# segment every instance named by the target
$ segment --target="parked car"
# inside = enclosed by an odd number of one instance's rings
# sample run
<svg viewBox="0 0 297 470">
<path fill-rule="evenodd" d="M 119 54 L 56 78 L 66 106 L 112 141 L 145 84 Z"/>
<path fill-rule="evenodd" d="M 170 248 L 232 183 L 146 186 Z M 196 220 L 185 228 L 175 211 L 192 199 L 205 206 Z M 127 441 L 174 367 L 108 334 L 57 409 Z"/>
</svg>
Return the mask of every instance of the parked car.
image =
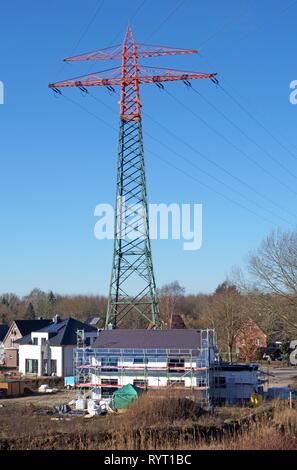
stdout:
<svg viewBox="0 0 297 470">
<path fill-rule="evenodd" d="M 259 348 L 259 351 L 261 359 L 267 360 L 271 360 L 273 361 L 277 360 L 278 361 L 282 361 L 284 357 L 283 358 L 283 354 L 279 347 L 271 346 L 267 346 L 269 347 L 263 347 Z"/>
</svg>

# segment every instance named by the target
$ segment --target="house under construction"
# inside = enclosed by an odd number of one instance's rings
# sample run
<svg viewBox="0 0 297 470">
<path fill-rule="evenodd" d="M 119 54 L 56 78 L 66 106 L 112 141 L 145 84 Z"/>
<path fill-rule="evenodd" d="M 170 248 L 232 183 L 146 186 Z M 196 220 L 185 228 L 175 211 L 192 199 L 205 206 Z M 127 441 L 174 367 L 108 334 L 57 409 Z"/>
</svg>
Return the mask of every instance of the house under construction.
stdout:
<svg viewBox="0 0 297 470">
<path fill-rule="evenodd" d="M 81 395 L 95 399 L 109 399 L 115 390 L 129 384 L 148 390 L 154 390 L 166 387 L 177 388 L 187 388 L 195 390 L 202 403 L 208 406 L 210 395 L 210 369 L 216 362 L 216 350 L 213 330 L 206 329 L 202 330 L 132 330 L 117 329 L 117 330 L 101 330 L 92 348 L 78 347 L 75 353 L 75 386 L 81 391 Z"/>
<path fill-rule="evenodd" d="M 216 342 L 214 330 L 206 329 L 197 330 L 185 329 L 159 330 L 132 330 L 118 329 L 116 330 L 102 330 L 90 348 L 84 344 L 83 332 L 78 332 L 78 344 L 74 356 L 74 383 L 80 397 L 109 401 L 115 391 L 129 384 L 147 391 L 168 388 L 175 389 L 180 388 L 193 390 L 197 392 L 197 398 L 203 406 L 207 407 L 211 404 L 244 404 L 249 403 L 251 397 L 254 393 L 263 395 L 264 382 L 256 364 L 232 364 L 220 362 Z"/>
</svg>

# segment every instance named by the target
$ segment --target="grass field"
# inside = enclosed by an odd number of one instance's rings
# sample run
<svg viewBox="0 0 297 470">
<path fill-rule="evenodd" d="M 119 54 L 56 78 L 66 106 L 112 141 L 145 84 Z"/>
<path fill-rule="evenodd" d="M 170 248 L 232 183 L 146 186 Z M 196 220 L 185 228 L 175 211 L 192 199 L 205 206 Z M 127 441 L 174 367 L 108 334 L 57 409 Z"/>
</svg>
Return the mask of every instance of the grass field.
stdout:
<svg viewBox="0 0 297 470">
<path fill-rule="evenodd" d="M 218 408 L 209 413 L 204 412 L 191 397 L 187 397 L 173 392 L 152 396 L 148 394 L 141 397 L 123 413 L 115 414 L 87 419 L 80 417 L 67 418 L 67 414 L 62 420 L 53 419 L 53 415 L 41 416 L 35 413 L 42 408 L 50 408 L 56 403 L 66 402 L 74 396 L 70 392 L 44 397 L 28 397 L 24 399 L 6 400 L 5 406 L 0 409 L 0 449 L 94 449 L 101 450 L 112 449 L 116 450 L 125 449 L 129 450 L 136 449 L 162 450 L 181 449 L 210 449 L 214 450 L 231 449 L 297 449 L 297 409 L 290 410 L 286 402 L 277 402 L 266 404 L 254 409 L 233 407 Z"/>
</svg>

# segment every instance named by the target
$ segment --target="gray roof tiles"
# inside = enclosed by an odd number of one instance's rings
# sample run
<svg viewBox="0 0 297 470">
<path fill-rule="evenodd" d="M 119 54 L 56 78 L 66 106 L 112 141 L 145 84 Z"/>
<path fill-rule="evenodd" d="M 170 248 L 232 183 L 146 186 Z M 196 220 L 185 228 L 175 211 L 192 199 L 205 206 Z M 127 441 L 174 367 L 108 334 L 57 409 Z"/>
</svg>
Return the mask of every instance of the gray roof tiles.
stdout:
<svg viewBox="0 0 297 470">
<path fill-rule="evenodd" d="M 99 332 L 99 335 L 92 347 L 95 348 L 108 348 L 131 349 L 195 349 L 200 348 L 201 345 L 200 330 L 183 329 L 161 330 L 147 330 L 141 329 L 137 330 L 125 329 L 118 329 L 114 330 L 103 330 Z"/>
<path fill-rule="evenodd" d="M 31 330 L 34 332 L 49 332 L 49 343 L 51 346 L 76 345 L 77 343 L 77 330 L 84 330 L 85 333 L 90 332 L 96 332 L 97 329 L 87 324 L 74 319 L 70 317 L 70 318 L 60 321 L 57 323 L 52 323 L 49 325 L 37 330 Z M 31 344 L 31 332 L 30 334 L 22 338 L 17 341 L 18 344 Z"/>
<path fill-rule="evenodd" d="M 36 319 L 38 320 L 16 320 L 14 321 L 19 330 L 23 337 L 28 334 L 35 330 L 39 330 L 44 327 L 50 324 L 52 320 L 44 319 L 40 320 Z"/>
</svg>

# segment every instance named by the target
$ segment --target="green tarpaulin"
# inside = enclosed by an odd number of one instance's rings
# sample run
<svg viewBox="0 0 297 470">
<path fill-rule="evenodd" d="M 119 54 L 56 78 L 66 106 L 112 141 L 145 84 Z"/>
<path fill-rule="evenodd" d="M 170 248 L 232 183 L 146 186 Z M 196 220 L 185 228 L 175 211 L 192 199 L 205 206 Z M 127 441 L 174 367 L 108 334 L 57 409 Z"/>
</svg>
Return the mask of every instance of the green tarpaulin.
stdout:
<svg viewBox="0 0 297 470">
<path fill-rule="evenodd" d="M 126 407 L 132 403 L 138 396 L 140 394 L 144 391 L 141 388 L 128 384 L 115 391 L 112 396 L 112 403 L 113 407 L 117 409 L 121 409 Z"/>
</svg>

